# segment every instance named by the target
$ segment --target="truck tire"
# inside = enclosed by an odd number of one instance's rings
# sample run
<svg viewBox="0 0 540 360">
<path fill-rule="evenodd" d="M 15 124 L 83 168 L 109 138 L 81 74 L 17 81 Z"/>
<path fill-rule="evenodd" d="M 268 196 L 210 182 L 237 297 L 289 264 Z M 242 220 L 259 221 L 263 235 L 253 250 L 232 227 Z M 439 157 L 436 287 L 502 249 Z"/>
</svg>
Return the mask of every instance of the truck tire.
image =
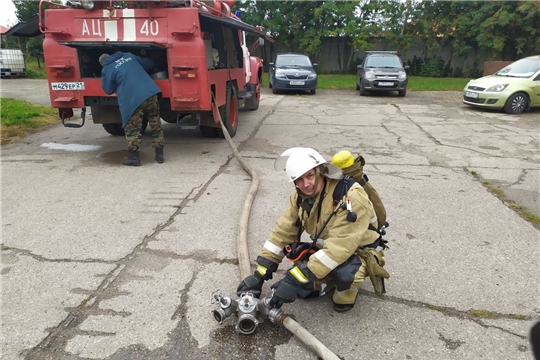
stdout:
<svg viewBox="0 0 540 360">
<path fill-rule="evenodd" d="M 247 99 L 245 102 L 245 109 L 250 110 L 256 110 L 259 108 L 260 98 L 260 86 L 258 85 L 257 84 L 255 92 L 253 93 L 251 98 Z M 259 95 L 257 98 L 257 94 Z"/>
<path fill-rule="evenodd" d="M 124 136 L 125 134 L 124 130 L 121 124 L 115 123 L 111 123 L 107 124 L 102 124 L 103 128 L 110 134 L 116 136 Z M 145 117 L 143 121 L 141 130 L 141 134 L 144 134 L 146 129 L 147 129 L 148 123 L 148 118 Z"/>
<path fill-rule="evenodd" d="M 107 131 L 106 132 L 114 136 L 124 136 L 125 134 L 121 124 L 115 123 L 111 123 L 107 124 L 102 124 L 103 128 Z"/>
<path fill-rule="evenodd" d="M 236 89 L 232 83 L 228 83 L 226 91 L 226 104 L 219 109 L 223 124 L 227 130 L 232 139 L 235 135 L 237 130 L 238 122 L 238 101 L 236 93 Z M 218 136 L 222 138 L 226 138 L 220 126 L 217 130 L 218 130 Z"/>
</svg>

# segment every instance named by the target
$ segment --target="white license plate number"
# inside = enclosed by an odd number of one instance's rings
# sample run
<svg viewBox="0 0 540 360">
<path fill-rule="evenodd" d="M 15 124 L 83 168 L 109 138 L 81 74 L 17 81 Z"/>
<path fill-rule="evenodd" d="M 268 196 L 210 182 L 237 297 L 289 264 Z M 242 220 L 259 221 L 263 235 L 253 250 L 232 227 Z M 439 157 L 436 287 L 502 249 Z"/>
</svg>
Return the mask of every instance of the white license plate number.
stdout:
<svg viewBox="0 0 540 360">
<path fill-rule="evenodd" d="M 85 87 L 84 82 L 54 82 L 52 83 L 51 84 L 51 89 L 54 90 L 85 90 Z"/>
<path fill-rule="evenodd" d="M 395 84 L 391 82 L 379 82 L 378 85 L 381 86 L 392 86 Z"/>
<path fill-rule="evenodd" d="M 290 85 L 305 85 L 305 81 L 303 81 L 291 80 L 290 83 Z"/>
<path fill-rule="evenodd" d="M 468 97 L 476 99 L 478 98 L 478 93 L 472 92 L 466 92 L 466 97 Z"/>
</svg>

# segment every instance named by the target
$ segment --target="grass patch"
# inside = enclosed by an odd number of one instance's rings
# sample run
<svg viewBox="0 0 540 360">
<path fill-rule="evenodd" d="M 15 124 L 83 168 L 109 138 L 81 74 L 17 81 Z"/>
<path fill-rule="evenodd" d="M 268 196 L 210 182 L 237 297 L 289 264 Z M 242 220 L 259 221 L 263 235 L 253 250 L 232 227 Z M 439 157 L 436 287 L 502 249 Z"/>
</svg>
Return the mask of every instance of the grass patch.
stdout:
<svg viewBox="0 0 540 360">
<path fill-rule="evenodd" d="M 528 221 L 536 227 L 540 229 L 540 217 L 528 209 L 524 206 L 515 203 L 515 201 L 508 199 L 504 191 L 492 185 L 491 182 L 483 179 L 481 177 L 476 171 L 470 169 L 469 173 L 481 182 L 481 184 L 485 186 L 489 192 L 496 196 L 500 199 L 508 206 L 512 209 L 520 216 L 524 219 Z M 467 169 L 464 170 L 468 171 Z"/>
<path fill-rule="evenodd" d="M 469 81 L 469 78 L 432 78 L 426 77 L 410 76 L 407 88 L 407 90 L 414 91 L 462 91 L 465 86 Z M 318 77 L 317 89 L 356 90 L 356 75 L 348 74 L 320 74 Z M 263 73 L 263 85 L 268 86 L 268 73 Z"/>
<path fill-rule="evenodd" d="M 37 79 L 45 79 L 47 78 L 46 67 L 44 61 L 40 61 L 39 65 L 37 59 L 32 56 L 28 55 L 30 56 L 26 56 L 26 62 L 27 76 L 28 78 Z"/>
<path fill-rule="evenodd" d="M 525 219 L 538 226 L 540 226 L 540 217 L 530 211 L 525 207 L 517 204 L 514 202 L 510 202 L 510 207 L 516 211 Z"/>
<path fill-rule="evenodd" d="M 0 98 L 0 110 L 1 116 L 0 121 L 1 145 L 8 143 L 13 142 L 24 137 L 29 133 L 52 124 L 56 124 L 60 122 L 57 114 L 57 110 L 51 107 L 34 104 L 24 101 L 8 98 Z"/>
<path fill-rule="evenodd" d="M 476 317 L 485 318 L 489 318 L 493 319 L 498 317 L 499 316 L 497 313 L 485 310 L 478 310 L 472 309 L 468 311 L 469 314 Z"/>
</svg>

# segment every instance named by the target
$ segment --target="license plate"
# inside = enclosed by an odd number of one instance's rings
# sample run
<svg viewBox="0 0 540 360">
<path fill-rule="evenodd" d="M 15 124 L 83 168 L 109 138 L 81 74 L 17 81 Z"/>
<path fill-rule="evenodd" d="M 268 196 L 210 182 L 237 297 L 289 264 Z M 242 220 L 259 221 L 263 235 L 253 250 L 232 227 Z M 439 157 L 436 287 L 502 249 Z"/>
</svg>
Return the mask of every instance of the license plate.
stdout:
<svg viewBox="0 0 540 360">
<path fill-rule="evenodd" d="M 301 81 L 291 80 L 290 83 L 290 85 L 305 85 L 305 81 Z"/>
<path fill-rule="evenodd" d="M 54 90 L 85 90 L 85 87 L 84 82 L 54 82 L 52 83 L 51 84 L 51 89 Z"/>
<path fill-rule="evenodd" d="M 466 92 L 466 97 L 474 98 L 477 99 L 478 97 L 478 93 L 472 92 Z"/>
<path fill-rule="evenodd" d="M 395 84 L 391 82 L 379 82 L 378 85 L 381 86 L 392 86 Z"/>
</svg>

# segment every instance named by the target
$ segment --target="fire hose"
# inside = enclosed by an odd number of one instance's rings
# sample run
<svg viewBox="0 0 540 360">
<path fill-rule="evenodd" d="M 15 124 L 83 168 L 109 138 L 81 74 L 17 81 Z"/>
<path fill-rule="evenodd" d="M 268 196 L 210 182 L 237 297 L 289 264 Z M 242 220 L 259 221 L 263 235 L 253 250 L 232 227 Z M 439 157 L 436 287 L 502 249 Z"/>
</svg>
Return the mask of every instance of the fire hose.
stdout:
<svg viewBox="0 0 540 360">
<path fill-rule="evenodd" d="M 239 314 L 239 321 L 236 328 L 240 333 L 249 334 L 254 332 L 258 324 L 258 315 L 268 316 L 272 323 L 280 324 L 296 336 L 323 360 L 340 360 L 335 354 L 304 328 L 280 309 L 271 308 L 269 304 L 269 298 L 259 299 L 250 293 L 241 294 L 238 300 L 234 301 L 218 291 L 212 294 L 212 302 L 220 304 L 220 308 L 214 311 L 214 318 L 221 323 L 228 316 Z M 244 204 L 243 212 L 241 217 L 237 235 L 237 254 L 241 280 L 252 273 L 250 265 L 247 238 L 247 232 L 251 207 L 258 189 L 259 181 L 257 173 L 248 166 L 238 151 L 227 130 L 223 123 L 214 95 L 212 93 L 214 112 L 218 116 L 222 131 L 235 157 L 242 167 L 252 177 L 252 183 Z"/>
</svg>

